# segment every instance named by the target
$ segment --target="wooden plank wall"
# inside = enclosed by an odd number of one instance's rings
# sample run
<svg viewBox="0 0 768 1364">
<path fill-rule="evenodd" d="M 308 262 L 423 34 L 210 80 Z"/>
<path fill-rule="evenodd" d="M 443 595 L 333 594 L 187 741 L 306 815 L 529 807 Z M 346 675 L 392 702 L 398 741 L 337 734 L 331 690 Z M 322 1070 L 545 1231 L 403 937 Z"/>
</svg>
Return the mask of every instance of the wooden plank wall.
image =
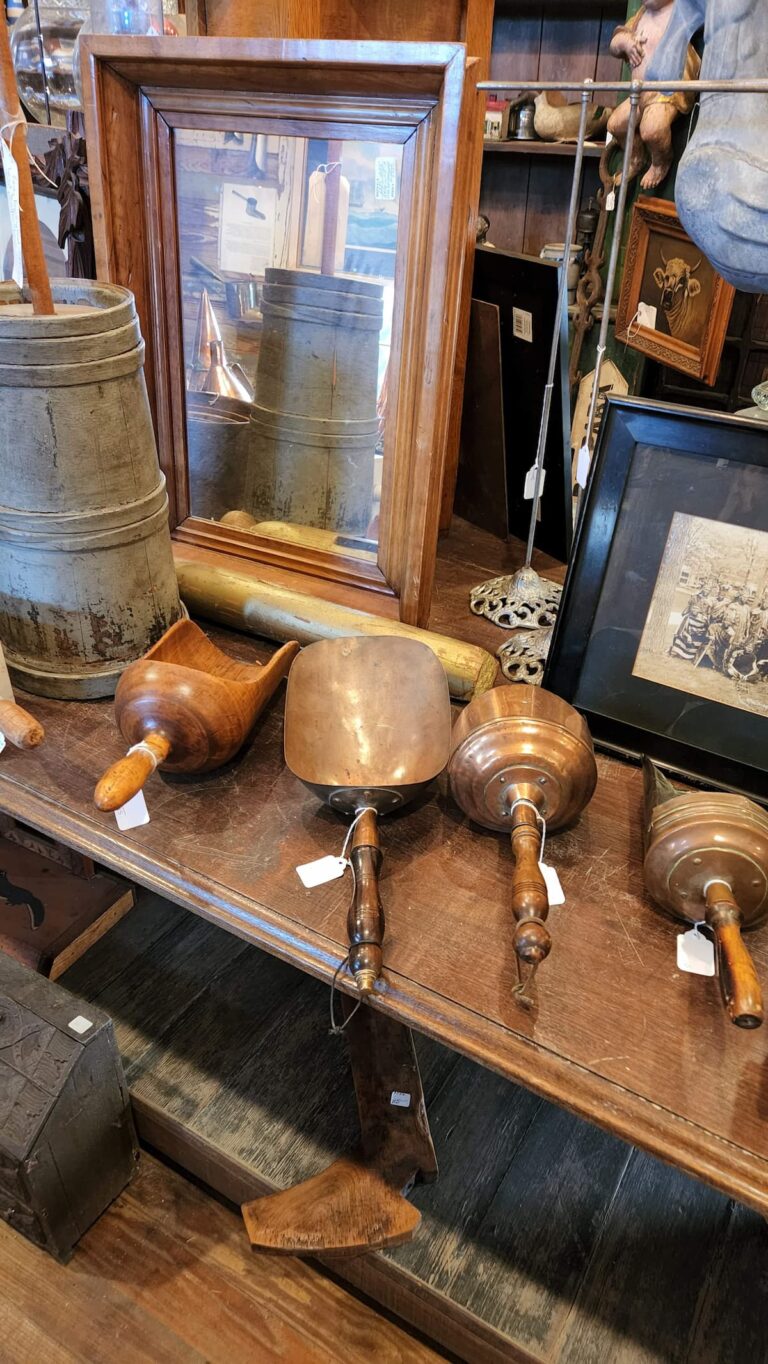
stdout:
<svg viewBox="0 0 768 1364">
<path fill-rule="evenodd" d="M 586 0 L 577 7 L 564 0 L 554 4 L 533 0 L 517 0 L 513 3 L 497 3 L 494 22 L 490 78 L 503 80 L 619 78 L 621 63 L 609 56 L 608 47 L 613 29 L 626 13 L 625 0 L 612 0 L 604 4 Z M 489 238 L 497 247 L 537 255 L 546 242 L 562 241 L 571 186 L 573 162 L 567 158 L 528 156 L 524 154 L 491 153 L 484 157 L 480 209 L 492 220 Z M 586 201 L 599 185 L 596 161 L 585 162 L 582 199 Z"/>
</svg>

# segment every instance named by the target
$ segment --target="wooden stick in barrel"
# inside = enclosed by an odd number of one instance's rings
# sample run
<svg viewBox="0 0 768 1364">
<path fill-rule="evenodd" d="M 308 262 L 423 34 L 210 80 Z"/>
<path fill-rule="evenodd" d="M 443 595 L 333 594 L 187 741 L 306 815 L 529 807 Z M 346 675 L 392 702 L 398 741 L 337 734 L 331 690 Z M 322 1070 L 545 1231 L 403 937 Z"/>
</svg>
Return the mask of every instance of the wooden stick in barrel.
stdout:
<svg viewBox="0 0 768 1364">
<path fill-rule="evenodd" d="M 328 143 L 328 164 L 334 168 L 325 172 L 325 197 L 320 269 L 323 274 L 336 275 L 336 255 L 339 224 L 339 211 L 341 176 L 341 160 L 343 149 L 343 141 L 331 139 Z"/>
<path fill-rule="evenodd" d="M 11 54 L 8 27 L 3 16 L 0 21 L 0 126 L 5 129 L 3 136 L 10 148 L 18 169 L 22 248 L 25 269 L 35 314 L 52 315 L 55 311 L 44 254 L 34 194 L 26 136 L 26 123 L 19 101 Z"/>
</svg>

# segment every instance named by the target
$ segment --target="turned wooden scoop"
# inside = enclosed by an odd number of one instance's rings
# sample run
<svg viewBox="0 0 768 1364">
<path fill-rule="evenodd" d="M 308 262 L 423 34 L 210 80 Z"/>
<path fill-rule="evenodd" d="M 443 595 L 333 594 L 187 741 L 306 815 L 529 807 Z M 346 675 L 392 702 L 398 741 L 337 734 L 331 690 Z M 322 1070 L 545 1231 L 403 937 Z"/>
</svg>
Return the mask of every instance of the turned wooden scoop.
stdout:
<svg viewBox="0 0 768 1364">
<path fill-rule="evenodd" d="M 548 833 L 571 822 L 591 799 L 597 775 L 591 738 L 584 719 L 566 702 L 539 687 L 520 684 L 494 688 L 475 698 L 458 717 L 453 730 L 449 775 L 452 794 L 465 814 L 485 827 L 510 832 L 515 862 L 511 883 L 512 909 L 516 922 L 512 943 L 519 960 L 534 970 L 549 953 L 552 941 L 545 923 L 549 909 L 548 891 L 539 865 L 544 819 Z"/>
<path fill-rule="evenodd" d="M 115 695 L 115 715 L 122 734 L 132 751 L 108 769 L 95 788 L 94 800 L 99 809 L 113 812 L 135 796 L 158 765 L 171 772 L 202 772 L 217 768 L 234 756 L 245 741 L 254 724 L 299 652 L 298 642 L 287 642 L 265 665 L 240 663 L 219 650 L 195 623 L 183 619 L 172 626 L 144 657 L 129 665 L 122 674 Z"/>
<path fill-rule="evenodd" d="M 730 1020 L 739 1027 L 750 1029 L 760 1026 L 763 1020 L 762 992 L 753 961 L 741 935 L 742 928 L 753 928 L 768 917 L 768 814 L 755 803 L 739 795 L 717 792 L 679 791 L 647 758 L 644 763 L 645 801 L 645 846 L 644 877 L 647 890 L 656 903 L 680 920 L 707 923 L 714 933 L 721 990 Z"/>
<path fill-rule="evenodd" d="M 1 646 L 0 647 L 0 736 L 18 748 L 29 749 L 38 746 L 44 737 L 44 729 L 32 715 L 16 703 Z"/>
</svg>

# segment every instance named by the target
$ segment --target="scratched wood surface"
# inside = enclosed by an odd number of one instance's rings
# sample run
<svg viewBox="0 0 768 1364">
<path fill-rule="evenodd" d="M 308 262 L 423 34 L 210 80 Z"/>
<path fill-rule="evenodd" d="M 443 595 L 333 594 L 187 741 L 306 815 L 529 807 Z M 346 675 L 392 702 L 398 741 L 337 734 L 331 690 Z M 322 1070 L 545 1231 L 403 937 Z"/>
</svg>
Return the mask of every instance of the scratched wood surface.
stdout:
<svg viewBox="0 0 768 1364">
<path fill-rule="evenodd" d="M 754 1270 L 768 1251 L 768 1230 L 762 1217 L 433 1042 L 416 1037 L 440 1176 L 435 1184 L 418 1186 L 411 1197 L 424 1218 L 413 1242 L 395 1250 L 339 1266 L 340 1273 L 358 1275 L 369 1293 L 387 1272 L 395 1287 L 412 1283 L 467 1315 L 477 1334 L 456 1351 L 473 1364 L 492 1359 L 545 1361 L 549 1364 L 678 1364 L 743 1364 L 764 1361 L 768 1279 Z M 182 1121 L 214 1153 L 239 1160 L 270 1184 L 285 1186 L 316 1172 L 353 1145 L 357 1130 L 346 1045 L 328 1034 L 328 988 L 154 896 L 143 896 L 136 909 L 67 973 L 65 984 L 112 1014 L 134 1099 Z M 455 1326 L 445 1318 L 437 1338 L 457 1349 Z"/>
<path fill-rule="evenodd" d="M 244 1237 L 240 1216 L 146 1153 L 135 1181 L 84 1237 L 71 1264 L 62 1267 L 4 1225 L 0 1225 L 0 1321 L 3 1364 L 217 1364 L 365 1364 L 435 1364 L 443 1357 L 345 1290 L 298 1260 L 253 1255 Z"/>
<path fill-rule="evenodd" d="M 560 872 L 568 901 L 549 916 L 555 947 L 539 973 L 535 1007 L 525 1009 L 512 994 L 517 978 L 507 902 L 511 857 L 506 837 L 473 828 L 451 800 L 444 777 L 420 803 L 383 821 L 386 986 L 376 1006 L 516 1081 L 701 1176 L 752 1205 L 768 1210 L 768 1127 L 764 1121 L 768 1028 L 745 1034 L 726 1023 L 715 981 L 676 972 L 675 925 L 650 907 L 641 884 L 641 783 L 639 770 L 601 756 L 596 797 L 574 828 L 551 838 L 548 856 Z M 151 823 L 125 834 L 90 804 L 94 779 L 123 749 L 109 702 L 73 703 L 35 700 L 35 711 L 46 726 L 47 742 L 34 752 L 5 751 L 0 762 L 0 807 L 327 981 L 343 955 L 349 887 L 344 879 L 305 891 L 295 873 L 296 865 L 340 849 L 346 827 L 285 769 L 282 753 L 282 692 L 262 715 L 249 746 L 229 766 L 202 777 L 153 776 L 146 787 Z M 458 530 L 451 567 L 438 591 L 435 624 L 470 636 L 496 629 L 471 619 L 465 603 L 478 560 L 509 560 L 510 552 L 489 536 Z M 267 658 L 272 646 L 213 629 L 211 636 L 240 659 Z M 748 937 L 762 978 L 768 977 L 768 931 L 760 928 Z"/>
</svg>

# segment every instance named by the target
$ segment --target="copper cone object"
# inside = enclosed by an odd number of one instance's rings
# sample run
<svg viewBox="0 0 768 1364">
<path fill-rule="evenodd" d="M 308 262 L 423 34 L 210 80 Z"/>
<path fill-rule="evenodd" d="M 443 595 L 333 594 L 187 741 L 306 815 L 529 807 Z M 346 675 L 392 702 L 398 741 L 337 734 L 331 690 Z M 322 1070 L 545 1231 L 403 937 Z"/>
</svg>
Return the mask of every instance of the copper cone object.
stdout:
<svg viewBox="0 0 768 1364">
<path fill-rule="evenodd" d="M 210 347 L 212 359 L 210 367 L 199 390 L 201 392 L 219 395 L 231 399 L 237 399 L 246 403 L 251 401 L 251 394 L 247 386 L 225 362 L 223 348 L 221 341 L 213 340 Z"/>
<path fill-rule="evenodd" d="M 223 347 L 220 329 L 207 290 L 203 289 L 201 294 L 191 364 L 188 375 L 188 389 L 192 391 L 219 391 L 206 389 L 204 385 L 212 364 L 211 342 L 217 341 Z"/>
</svg>

